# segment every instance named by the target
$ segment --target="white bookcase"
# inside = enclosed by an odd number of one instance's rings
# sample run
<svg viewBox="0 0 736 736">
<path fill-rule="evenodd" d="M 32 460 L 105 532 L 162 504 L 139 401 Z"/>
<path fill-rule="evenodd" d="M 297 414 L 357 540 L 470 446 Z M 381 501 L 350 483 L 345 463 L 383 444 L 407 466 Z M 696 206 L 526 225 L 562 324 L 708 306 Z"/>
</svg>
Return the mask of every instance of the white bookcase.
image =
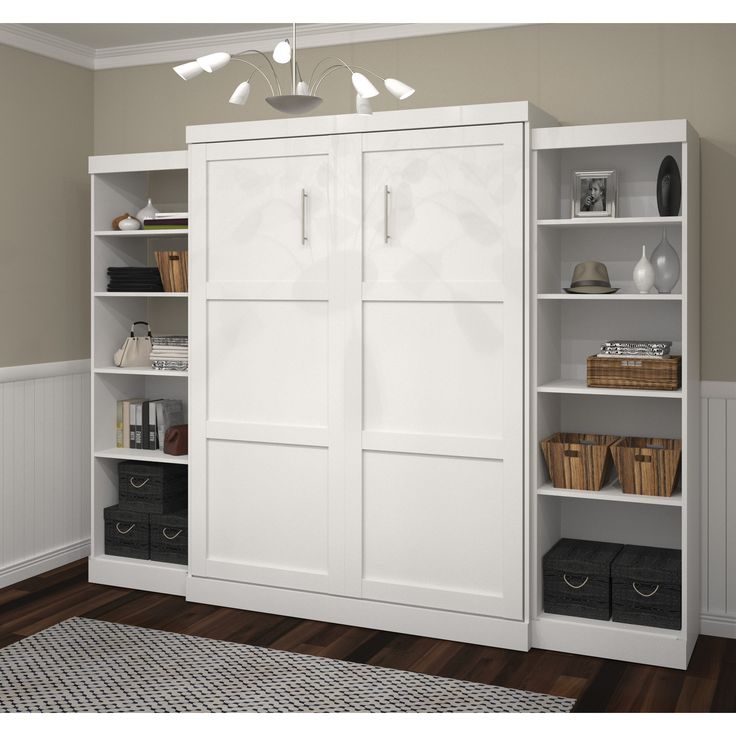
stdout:
<svg viewBox="0 0 736 736">
<path fill-rule="evenodd" d="M 105 555 L 103 509 L 118 502 L 118 463 L 123 459 L 188 464 L 188 457 L 166 455 L 161 451 L 116 448 L 115 429 L 117 400 L 136 397 L 181 399 L 188 405 L 188 373 L 179 371 L 157 371 L 147 368 L 121 368 L 114 366 L 113 355 L 129 333 L 131 323 L 138 320 L 149 321 L 154 334 L 188 334 L 188 295 L 184 293 L 107 292 L 107 268 L 111 266 L 155 266 L 154 250 L 187 250 L 187 231 L 115 231 L 110 229 L 113 218 L 127 212 L 134 216 L 150 196 L 159 210 L 181 211 L 188 209 L 188 160 L 186 151 L 90 157 L 91 193 L 91 364 L 92 479 L 90 581 L 100 583 L 181 595 L 185 594 L 187 566 Z"/>
<path fill-rule="evenodd" d="M 685 120 L 547 128 L 532 132 L 532 212 L 530 274 L 530 412 L 531 608 L 532 646 L 548 649 L 682 668 L 686 666 L 699 631 L 699 419 L 699 138 Z M 677 631 L 548 614 L 543 611 L 542 556 L 562 537 L 683 549 L 682 629 Z M 671 498 L 624 495 L 616 479 L 599 493 L 556 489 L 550 482 L 538 442 L 557 431 L 682 438 L 683 446 L 681 484 Z M 602 340 L 615 338 L 672 340 L 674 353 L 683 355 L 682 388 L 676 392 L 588 388 L 586 384 L 586 356 L 596 353 Z M 571 172 L 616 169 L 618 178 L 618 206 L 615 218 L 571 219 Z M 681 278 L 672 294 L 635 294 L 632 273 L 644 243 L 649 256 L 662 238 L 662 226 L 681 259 Z M 568 286 L 575 264 L 587 260 L 604 261 L 618 293 L 609 295 L 568 295 L 562 288 Z M 656 202 L 656 182 L 660 163 L 667 154 L 677 159 L 682 178 L 681 216 L 660 218 Z"/>
</svg>

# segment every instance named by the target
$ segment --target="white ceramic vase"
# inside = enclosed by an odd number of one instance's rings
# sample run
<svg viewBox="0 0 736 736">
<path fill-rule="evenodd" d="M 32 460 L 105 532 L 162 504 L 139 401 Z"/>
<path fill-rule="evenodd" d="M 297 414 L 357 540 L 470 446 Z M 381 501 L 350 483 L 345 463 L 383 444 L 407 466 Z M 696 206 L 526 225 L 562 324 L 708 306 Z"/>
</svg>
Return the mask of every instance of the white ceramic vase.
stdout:
<svg viewBox="0 0 736 736">
<path fill-rule="evenodd" d="M 159 212 L 152 204 L 151 198 L 149 198 L 146 205 L 135 215 L 143 227 L 144 220 L 154 218 L 155 214 Z"/>
<path fill-rule="evenodd" d="M 644 294 L 648 293 L 654 284 L 655 278 L 655 273 L 654 268 L 646 256 L 646 245 L 642 245 L 642 257 L 636 265 L 633 272 L 633 280 L 636 288 L 640 294 Z"/>
<path fill-rule="evenodd" d="M 118 226 L 121 231 L 130 231 L 137 230 L 141 228 L 141 222 L 137 219 L 132 217 L 128 217 L 119 222 Z"/>
</svg>

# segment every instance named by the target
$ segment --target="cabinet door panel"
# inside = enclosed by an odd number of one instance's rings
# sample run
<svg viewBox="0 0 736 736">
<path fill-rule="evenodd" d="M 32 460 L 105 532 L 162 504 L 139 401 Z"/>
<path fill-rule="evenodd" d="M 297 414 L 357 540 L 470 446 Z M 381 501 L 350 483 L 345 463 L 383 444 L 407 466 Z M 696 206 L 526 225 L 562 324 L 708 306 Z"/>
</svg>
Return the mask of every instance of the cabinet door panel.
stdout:
<svg viewBox="0 0 736 736">
<path fill-rule="evenodd" d="M 361 446 L 348 446 L 348 485 L 358 497 L 349 504 L 350 563 L 346 575 L 351 592 L 373 599 L 515 619 L 524 617 L 524 526 L 523 425 L 524 408 L 523 223 L 523 125 L 504 125 L 363 134 L 362 181 L 361 303 L 351 324 L 361 351 L 352 353 L 352 369 L 353 411 L 360 413 Z"/>
<path fill-rule="evenodd" d="M 364 452 L 364 595 L 379 599 L 394 600 L 398 597 L 413 604 L 484 614 L 493 612 L 494 601 L 503 595 L 507 536 L 503 532 L 506 520 L 500 511 L 503 507 L 503 463 L 495 460 L 457 458 L 397 453 Z"/>
<path fill-rule="evenodd" d="M 384 302 L 364 304 L 364 426 L 366 430 L 490 437 L 500 436 L 503 431 L 503 417 L 497 408 L 503 404 L 503 304 L 453 303 Z"/>
<path fill-rule="evenodd" d="M 208 165 L 209 192 L 208 203 L 208 279 L 213 282 L 232 281 L 254 281 L 323 282 L 327 281 L 327 266 L 330 235 L 329 156 L 311 141 L 300 142 L 266 141 L 261 144 L 227 144 L 224 149 L 216 149 L 216 155 L 227 155 L 227 159 L 210 161 Z"/>
<path fill-rule="evenodd" d="M 210 355 L 208 393 L 208 420 L 327 427 L 328 310 L 325 302 L 253 301 L 230 300 L 209 302 L 207 348 Z"/>
<path fill-rule="evenodd" d="M 363 136 L 372 149 L 363 153 L 364 183 L 363 255 L 365 281 L 502 281 L 505 236 L 504 199 L 509 173 L 504 167 L 504 148 L 494 143 L 478 143 L 475 129 L 465 129 L 466 134 L 439 143 L 439 135 L 447 131 L 413 131 L 409 134 L 379 134 Z M 402 136 L 408 143 L 400 149 L 393 141 Z"/>
<path fill-rule="evenodd" d="M 247 583 L 322 592 L 340 592 L 343 585 L 342 552 L 343 540 L 341 422 L 340 401 L 330 395 L 329 385 L 340 383 L 340 310 L 334 294 L 340 292 L 341 268 L 331 261 L 334 250 L 334 208 L 330 207 L 335 150 L 329 138 L 256 141 L 207 145 L 192 196 L 205 215 L 195 222 L 191 240 L 192 274 L 192 342 L 200 352 L 192 357 L 191 420 L 195 426 L 190 451 L 193 494 L 192 574 Z"/>
<path fill-rule="evenodd" d="M 327 493 L 328 449 L 271 444 L 210 440 L 208 444 L 208 485 L 217 491 L 210 494 L 208 508 L 208 567 L 210 574 L 231 579 L 302 587 L 306 581 L 312 589 L 325 588 L 328 572 L 328 497 Z"/>
</svg>

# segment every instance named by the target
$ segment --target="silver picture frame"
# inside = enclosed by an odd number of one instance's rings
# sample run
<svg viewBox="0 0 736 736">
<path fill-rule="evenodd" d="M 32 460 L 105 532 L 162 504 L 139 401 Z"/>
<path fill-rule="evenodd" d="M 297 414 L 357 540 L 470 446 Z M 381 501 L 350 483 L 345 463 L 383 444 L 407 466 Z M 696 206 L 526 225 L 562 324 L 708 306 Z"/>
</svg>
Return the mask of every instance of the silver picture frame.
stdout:
<svg viewBox="0 0 736 736">
<path fill-rule="evenodd" d="M 597 171 L 573 171 L 572 176 L 571 195 L 572 210 L 571 214 L 572 218 L 600 217 L 616 218 L 618 188 L 616 170 L 599 170 Z"/>
</svg>

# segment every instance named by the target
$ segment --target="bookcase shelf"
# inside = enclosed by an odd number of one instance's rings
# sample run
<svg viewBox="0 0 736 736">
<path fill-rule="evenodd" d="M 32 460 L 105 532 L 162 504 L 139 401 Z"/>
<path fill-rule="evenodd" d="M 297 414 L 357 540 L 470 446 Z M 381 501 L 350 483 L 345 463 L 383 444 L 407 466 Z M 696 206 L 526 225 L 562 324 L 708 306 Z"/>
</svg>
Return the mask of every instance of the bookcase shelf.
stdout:
<svg viewBox="0 0 736 736">
<path fill-rule="evenodd" d="M 157 462 L 176 464 L 188 464 L 188 455 L 175 456 L 166 454 L 159 450 L 125 449 L 127 448 L 112 448 L 95 452 L 95 457 L 123 460 L 131 460 Z"/>
<path fill-rule="evenodd" d="M 188 298 L 188 292 L 105 292 L 94 292 L 94 296 L 97 298 Z"/>
<path fill-rule="evenodd" d="M 133 239 L 186 237 L 188 233 L 188 229 L 168 229 L 164 230 L 148 230 L 126 231 L 102 230 L 98 230 L 94 232 L 94 236 L 99 237 L 112 237 L 126 239 Z"/>
<path fill-rule="evenodd" d="M 131 375 L 153 377 L 163 377 L 184 378 L 188 378 L 188 371 L 164 370 L 156 370 L 152 368 L 128 368 L 113 366 L 108 367 L 94 368 L 94 374 L 117 375 Z"/>
<path fill-rule="evenodd" d="M 122 368 L 112 365 L 113 355 L 129 334 L 131 324 L 136 321 L 149 321 L 154 335 L 188 334 L 188 292 L 106 292 L 109 267 L 154 267 L 156 250 L 188 250 L 188 229 L 114 231 L 109 229 L 112 220 L 124 212 L 136 213 L 150 197 L 159 209 L 178 212 L 188 209 L 188 160 L 186 151 L 91 157 L 89 163 L 92 197 L 91 267 L 92 395 L 92 524 L 89 574 L 92 582 L 184 595 L 188 567 L 105 554 L 104 508 L 118 504 L 118 464 L 122 461 L 161 463 L 188 466 L 189 457 L 168 455 L 162 451 L 115 447 L 117 402 L 130 399 L 177 399 L 187 408 L 189 391 L 188 371 L 158 370 L 148 367 Z"/>
<path fill-rule="evenodd" d="M 532 134 L 532 180 L 534 188 L 530 257 L 530 366 L 529 485 L 531 528 L 531 612 L 532 646 L 683 669 L 687 666 L 699 629 L 699 401 L 693 387 L 699 385 L 699 293 L 698 264 L 699 140 L 685 120 L 536 129 Z M 550 614 L 544 611 L 543 557 L 561 537 L 682 550 L 682 631 L 676 631 Z M 682 440 L 681 480 L 672 497 L 625 495 L 616 480 L 597 492 L 553 488 L 539 442 L 556 432 L 576 432 L 622 436 L 677 438 Z M 676 391 L 588 388 L 586 378 L 586 357 L 597 352 L 601 343 L 608 339 L 671 340 L 673 354 L 682 355 L 682 387 Z M 617 214 L 615 218 L 570 218 L 573 172 L 615 169 L 618 175 Z M 672 294 L 636 294 L 632 272 L 644 246 L 649 257 L 664 232 L 681 259 L 681 277 Z M 666 155 L 676 159 L 682 176 L 681 214 L 675 217 L 659 217 L 655 192 L 659 167 Z M 617 293 L 605 295 L 572 295 L 561 290 L 569 284 L 576 264 L 589 260 L 604 262 Z"/>
</svg>

